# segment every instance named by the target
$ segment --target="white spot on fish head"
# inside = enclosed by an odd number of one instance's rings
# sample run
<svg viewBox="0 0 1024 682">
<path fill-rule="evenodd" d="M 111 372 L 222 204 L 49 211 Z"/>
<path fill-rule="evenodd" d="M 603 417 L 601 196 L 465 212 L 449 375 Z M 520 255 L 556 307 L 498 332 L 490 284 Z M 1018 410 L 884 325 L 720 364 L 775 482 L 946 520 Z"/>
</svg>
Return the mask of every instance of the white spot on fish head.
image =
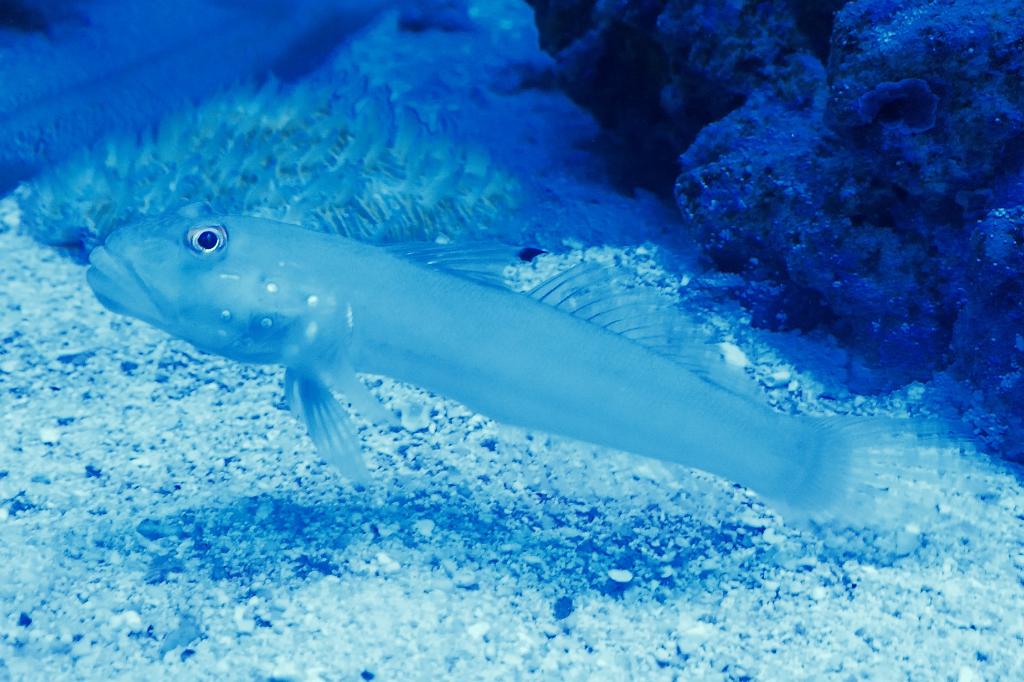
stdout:
<svg viewBox="0 0 1024 682">
<path fill-rule="evenodd" d="M 314 321 L 308 323 L 305 330 L 305 334 L 308 340 L 312 341 L 316 336 L 318 332 L 318 324 Z"/>
<path fill-rule="evenodd" d="M 279 290 L 279 286 L 274 282 L 268 282 L 266 285 L 266 291 L 271 294 L 276 294 Z"/>
<path fill-rule="evenodd" d="M 269 317 L 263 317 L 260 321 L 260 326 L 264 328 L 270 328 L 273 324 L 273 320 Z"/>
<path fill-rule="evenodd" d="M 346 304 L 346 323 L 349 330 L 353 329 L 354 325 L 354 317 L 353 310 L 351 304 Z"/>
<path fill-rule="evenodd" d="M 231 273 L 222 273 L 218 275 L 221 280 L 236 281 L 242 279 L 239 275 Z"/>
<path fill-rule="evenodd" d="M 232 315 L 231 311 L 227 309 L 223 309 L 220 314 L 221 319 L 225 321 L 232 319 Z"/>
<path fill-rule="evenodd" d="M 312 308 L 317 306 L 319 302 L 318 296 L 314 295 L 309 295 L 306 300 L 307 305 Z"/>
</svg>

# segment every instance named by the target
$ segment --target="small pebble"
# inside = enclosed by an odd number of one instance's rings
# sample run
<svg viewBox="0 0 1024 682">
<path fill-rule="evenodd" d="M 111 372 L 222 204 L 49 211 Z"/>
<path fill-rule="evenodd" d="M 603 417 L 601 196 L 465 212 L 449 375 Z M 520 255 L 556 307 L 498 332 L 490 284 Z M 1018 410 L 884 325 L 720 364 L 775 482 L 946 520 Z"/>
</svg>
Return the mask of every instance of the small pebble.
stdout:
<svg viewBox="0 0 1024 682">
<path fill-rule="evenodd" d="M 435 523 L 431 520 L 427 519 L 422 519 L 414 522 L 413 526 L 417 532 L 425 537 L 430 537 L 435 527 Z"/>
<path fill-rule="evenodd" d="M 402 407 L 400 421 L 403 428 L 411 432 L 426 430 L 430 424 L 430 412 L 422 404 L 416 403 L 411 403 Z"/>
<path fill-rule="evenodd" d="M 558 620 L 562 620 L 571 615 L 574 610 L 574 604 L 572 598 L 565 596 L 561 596 L 554 602 L 553 609 L 554 617 Z"/>
<path fill-rule="evenodd" d="M 233 615 L 233 621 L 238 632 L 241 633 L 251 633 L 255 631 L 255 621 L 248 615 L 244 606 L 239 605 L 235 607 Z"/>
<path fill-rule="evenodd" d="M 135 530 L 146 539 L 154 541 L 172 534 L 176 531 L 167 521 L 148 518 L 140 521 Z"/>
<path fill-rule="evenodd" d="M 270 680 L 274 680 L 287 681 L 300 679 L 300 671 L 293 661 L 285 660 L 279 660 L 275 662 L 272 674 L 270 676 Z"/>
<path fill-rule="evenodd" d="M 128 610 L 114 615 L 111 621 L 111 625 L 117 628 L 123 628 L 133 632 L 141 630 L 142 622 L 140 614 L 133 610 Z"/>
<path fill-rule="evenodd" d="M 454 584 L 458 587 L 464 589 L 473 590 L 478 589 L 479 584 L 474 572 L 464 569 L 457 572 L 453 577 Z"/>
<path fill-rule="evenodd" d="M 191 615 L 186 614 L 180 617 L 178 627 L 168 633 L 160 647 L 162 655 L 178 647 L 183 647 L 200 638 L 202 634 L 197 622 Z"/>
<path fill-rule="evenodd" d="M 920 545 L 921 537 L 920 532 L 913 532 L 916 527 L 908 526 L 907 528 L 896 532 L 894 540 L 894 552 L 899 557 L 907 556 L 914 552 Z"/>
<path fill-rule="evenodd" d="M 400 564 L 385 553 L 381 552 L 376 555 L 376 560 L 381 570 L 386 573 L 393 573 L 399 571 L 401 567 Z"/>
<path fill-rule="evenodd" d="M 958 670 L 957 682 L 983 682 L 983 677 L 969 666 L 963 666 Z"/>
<path fill-rule="evenodd" d="M 746 367 L 750 365 L 749 360 L 744 352 L 736 345 L 728 342 L 724 342 L 719 344 L 720 349 L 723 357 L 728 364 L 738 367 Z"/>
<path fill-rule="evenodd" d="M 608 577 L 614 582 L 622 584 L 629 583 L 633 579 L 633 575 L 629 570 L 621 569 L 612 569 L 607 572 Z"/>
<path fill-rule="evenodd" d="M 490 629 L 489 623 L 483 622 L 478 622 L 468 627 L 467 630 L 471 637 L 478 639 L 482 638 Z"/>
<path fill-rule="evenodd" d="M 43 443 L 52 444 L 59 442 L 61 435 L 58 429 L 51 427 L 44 427 L 39 430 L 39 438 Z"/>
<path fill-rule="evenodd" d="M 20 207 L 15 199 L 13 194 L 0 201 L 0 223 L 11 229 L 15 229 L 20 225 L 21 211 Z"/>
</svg>

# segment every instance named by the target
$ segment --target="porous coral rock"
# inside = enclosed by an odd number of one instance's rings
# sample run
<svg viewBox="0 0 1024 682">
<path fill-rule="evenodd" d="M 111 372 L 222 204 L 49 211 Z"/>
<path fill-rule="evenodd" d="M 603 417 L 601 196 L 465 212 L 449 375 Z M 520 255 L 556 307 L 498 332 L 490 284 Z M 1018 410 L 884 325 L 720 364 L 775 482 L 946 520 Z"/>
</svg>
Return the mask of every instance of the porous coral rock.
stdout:
<svg viewBox="0 0 1024 682">
<path fill-rule="evenodd" d="M 1020 409 L 1024 402 L 1024 204 L 1005 209 L 994 209 L 973 228 L 968 254 L 969 290 L 954 329 L 953 344 L 955 361 L 954 370 L 977 386 L 984 386 L 983 398 L 971 407 L 995 408 L 1000 419 L 994 421 L 981 416 L 983 428 L 992 429 L 1016 458 L 1024 458 L 1024 414 Z"/>
<path fill-rule="evenodd" d="M 753 91 L 781 82 L 792 58 L 820 49 L 806 32 L 829 23 L 831 14 L 820 10 L 836 3 L 805 3 L 794 0 L 742 0 L 716 1 L 646 0 L 642 2 L 614 2 L 587 0 L 528 0 L 535 12 L 542 47 L 556 57 L 556 73 L 567 92 L 594 113 L 597 119 L 628 142 L 621 158 L 629 167 L 633 182 L 665 191 L 675 170 L 675 155 L 689 144 L 701 128 L 741 106 Z"/>
</svg>

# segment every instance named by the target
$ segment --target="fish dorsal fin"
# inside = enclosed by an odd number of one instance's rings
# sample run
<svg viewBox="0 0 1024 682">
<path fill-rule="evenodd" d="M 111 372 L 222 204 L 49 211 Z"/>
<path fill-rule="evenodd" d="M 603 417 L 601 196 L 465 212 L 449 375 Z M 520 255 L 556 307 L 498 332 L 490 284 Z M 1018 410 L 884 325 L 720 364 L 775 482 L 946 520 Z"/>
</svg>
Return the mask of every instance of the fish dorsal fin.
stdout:
<svg viewBox="0 0 1024 682">
<path fill-rule="evenodd" d="M 637 343 L 685 368 L 707 383 L 736 395 L 762 402 L 764 398 L 755 384 L 742 368 L 725 362 L 718 345 L 709 341 L 666 297 L 651 289 L 629 288 L 616 283 L 616 269 L 601 264 L 582 263 L 556 275 L 538 285 L 527 293 L 532 298 Z"/>
<path fill-rule="evenodd" d="M 545 251 L 532 247 L 518 247 L 492 242 L 445 244 L 417 242 L 403 242 L 388 245 L 383 247 L 392 254 L 419 264 L 442 270 L 486 285 L 505 287 L 504 272 L 508 266 L 523 262 L 530 262 Z"/>
<path fill-rule="evenodd" d="M 541 283 L 527 293 L 532 298 L 659 352 L 663 349 L 667 352 L 692 336 L 682 324 L 682 317 L 666 298 L 653 291 L 636 288 L 629 289 L 616 284 L 614 269 L 600 264 L 584 263 L 569 269 Z"/>
</svg>

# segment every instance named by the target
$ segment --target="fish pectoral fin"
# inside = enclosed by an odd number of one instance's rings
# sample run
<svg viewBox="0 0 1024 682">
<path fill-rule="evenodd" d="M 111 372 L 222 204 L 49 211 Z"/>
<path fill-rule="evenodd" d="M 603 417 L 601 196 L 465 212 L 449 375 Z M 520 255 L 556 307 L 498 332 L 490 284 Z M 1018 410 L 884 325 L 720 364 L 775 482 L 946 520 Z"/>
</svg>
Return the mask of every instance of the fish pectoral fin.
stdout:
<svg viewBox="0 0 1024 682">
<path fill-rule="evenodd" d="M 369 390 L 356 375 L 353 371 L 342 374 L 335 387 L 343 393 L 356 411 L 364 418 L 381 427 L 394 427 L 400 425 L 400 421 L 396 415 L 385 407 Z"/>
<path fill-rule="evenodd" d="M 286 398 L 293 413 L 302 418 L 306 424 L 308 432 L 322 458 L 327 462 L 338 469 L 351 481 L 364 484 L 369 482 L 369 473 L 364 462 L 360 440 L 346 411 L 334 398 L 329 388 L 323 383 L 293 370 L 288 369 L 285 376 Z"/>
</svg>

